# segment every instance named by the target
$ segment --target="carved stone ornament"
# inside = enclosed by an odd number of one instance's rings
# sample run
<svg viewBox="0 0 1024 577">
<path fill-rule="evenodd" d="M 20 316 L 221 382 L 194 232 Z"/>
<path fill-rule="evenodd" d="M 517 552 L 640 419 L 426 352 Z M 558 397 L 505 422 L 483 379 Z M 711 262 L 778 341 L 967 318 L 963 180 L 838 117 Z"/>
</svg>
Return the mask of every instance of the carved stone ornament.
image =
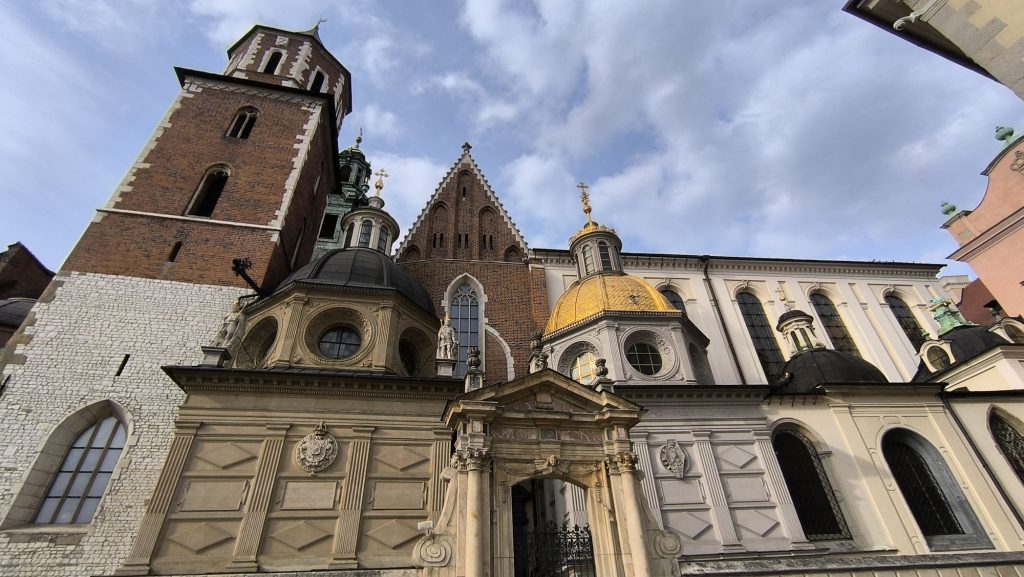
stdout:
<svg viewBox="0 0 1024 577">
<path fill-rule="evenodd" d="M 671 472 L 677 478 L 682 479 L 688 465 L 686 454 L 679 446 L 676 440 L 670 440 L 660 449 L 660 459 L 663 466 Z"/>
<path fill-rule="evenodd" d="M 1015 156 L 1015 160 L 1012 162 L 1010 167 L 1012 171 L 1020 172 L 1024 175 L 1024 152 L 1020 151 L 1016 151 Z"/>
<path fill-rule="evenodd" d="M 295 451 L 295 459 L 297 464 L 312 475 L 329 467 L 334 461 L 338 452 L 338 447 L 335 438 L 329 433 L 325 424 L 322 420 L 314 429 L 313 433 L 306 436 L 297 444 Z"/>
<path fill-rule="evenodd" d="M 439 567 L 448 565 L 451 558 L 452 550 L 451 540 L 446 536 L 430 533 L 419 539 L 414 548 L 413 553 L 414 562 L 423 567 Z"/>
<path fill-rule="evenodd" d="M 654 551 L 658 558 L 673 559 L 678 558 L 682 553 L 683 546 L 681 538 L 674 531 L 657 530 L 651 538 Z"/>
</svg>

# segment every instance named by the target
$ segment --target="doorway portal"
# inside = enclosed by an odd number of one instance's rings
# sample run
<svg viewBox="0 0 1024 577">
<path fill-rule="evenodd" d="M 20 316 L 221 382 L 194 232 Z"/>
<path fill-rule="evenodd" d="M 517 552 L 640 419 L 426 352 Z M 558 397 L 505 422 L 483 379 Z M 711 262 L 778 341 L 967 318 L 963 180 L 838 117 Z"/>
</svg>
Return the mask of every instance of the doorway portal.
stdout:
<svg viewBox="0 0 1024 577">
<path fill-rule="evenodd" d="M 514 577 L 593 577 L 595 573 L 593 546 L 589 526 L 576 524 L 577 517 L 586 517 L 573 514 L 572 493 L 576 486 L 554 479 L 528 479 L 513 485 L 511 489 L 513 535 Z"/>
</svg>

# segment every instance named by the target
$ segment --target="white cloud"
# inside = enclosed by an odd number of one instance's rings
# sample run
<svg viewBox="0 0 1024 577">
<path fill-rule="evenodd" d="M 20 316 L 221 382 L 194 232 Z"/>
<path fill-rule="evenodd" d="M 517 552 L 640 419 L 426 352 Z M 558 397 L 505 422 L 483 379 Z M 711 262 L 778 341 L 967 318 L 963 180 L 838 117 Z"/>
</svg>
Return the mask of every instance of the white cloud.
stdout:
<svg viewBox="0 0 1024 577">
<path fill-rule="evenodd" d="M 424 207 L 441 179 L 447 172 L 450 167 L 426 156 L 407 156 L 399 154 L 366 150 L 367 157 L 371 160 L 374 172 L 383 168 L 389 175 L 382 196 L 386 203 L 386 209 L 398 222 L 403 235 L 407 234 L 411 225 Z"/>
<path fill-rule="evenodd" d="M 399 135 L 399 120 L 396 114 L 383 109 L 376 103 L 365 106 L 355 111 L 346 121 L 355 126 L 359 126 L 365 129 L 367 136 L 377 139 L 392 140 Z"/>
</svg>

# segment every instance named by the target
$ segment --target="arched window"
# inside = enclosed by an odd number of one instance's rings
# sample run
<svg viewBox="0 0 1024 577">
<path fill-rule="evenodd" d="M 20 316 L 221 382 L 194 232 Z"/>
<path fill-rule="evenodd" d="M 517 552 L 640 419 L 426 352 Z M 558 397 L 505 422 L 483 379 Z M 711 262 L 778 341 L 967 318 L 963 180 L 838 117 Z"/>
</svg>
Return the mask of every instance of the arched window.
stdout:
<svg viewBox="0 0 1024 577">
<path fill-rule="evenodd" d="M 760 363 L 764 371 L 769 383 L 773 383 L 781 376 L 782 368 L 785 362 L 774 336 L 772 327 L 768 320 L 761 303 L 754 295 L 748 292 L 739 292 L 737 296 L 737 301 Z"/>
<path fill-rule="evenodd" d="M 608 271 L 613 270 L 609 247 L 606 242 L 601 241 L 598 244 L 599 253 L 602 271 Z"/>
<path fill-rule="evenodd" d="M 851 537 L 834 492 L 812 443 L 804 435 L 792 430 L 783 430 L 776 433 L 771 440 L 784 478 L 806 538 L 810 540 L 847 539 Z"/>
<path fill-rule="evenodd" d="M 257 117 L 257 109 L 250 107 L 246 107 L 241 109 L 237 112 L 228 129 L 227 136 L 240 139 L 247 139 L 251 133 Z"/>
<path fill-rule="evenodd" d="M 455 368 L 455 376 L 463 376 L 466 371 L 466 363 L 469 347 L 480 347 L 479 306 L 479 297 L 470 283 L 464 282 L 454 291 L 449 302 L 449 313 L 451 324 L 457 334 L 458 344 L 457 364 Z"/>
<path fill-rule="evenodd" d="M 1024 331 L 1015 326 L 1011 324 L 1004 324 L 1004 330 L 1010 341 L 1016 344 L 1024 344 Z"/>
<path fill-rule="evenodd" d="M 372 222 L 369 220 L 363 220 L 360 227 L 358 242 L 358 247 L 369 247 L 370 239 L 372 231 Z"/>
<path fill-rule="evenodd" d="M 660 292 L 674 308 L 685 313 L 685 306 L 683 298 L 676 292 L 670 289 L 662 289 Z"/>
<path fill-rule="evenodd" d="M 264 66 L 262 72 L 268 74 L 277 74 L 279 66 L 283 56 L 283 53 L 279 51 L 272 51 Z"/>
<path fill-rule="evenodd" d="M 584 268 L 585 276 L 595 272 L 595 265 L 591 247 L 588 245 L 584 245 L 582 252 L 584 264 Z"/>
<path fill-rule="evenodd" d="M 389 234 L 387 229 L 382 227 L 379 232 L 377 247 L 377 250 L 381 252 L 387 252 L 388 246 Z"/>
<path fill-rule="evenodd" d="M 846 352 L 861 356 L 839 313 L 832 301 L 825 294 L 816 292 L 810 295 L 811 302 L 835 350 Z"/>
<path fill-rule="evenodd" d="M 124 447 L 126 436 L 126 428 L 115 416 L 111 415 L 91 425 L 76 438 L 67 452 L 41 503 L 33 521 L 37 524 L 56 524 L 89 523 L 93 517 Z"/>
<path fill-rule="evenodd" d="M 326 78 L 325 74 L 321 70 L 317 70 L 310 85 L 309 90 L 313 92 L 322 92 L 323 86 L 326 82 Z"/>
<path fill-rule="evenodd" d="M 210 217 L 225 187 L 230 174 L 225 166 L 216 166 L 209 169 L 203 178 L 194 196 L 191 204 L 187 212 L 188 215 L 204 217 Z"/>
<path fill-rule="evenodd" d="M 1012 425 L 995 411 L 992 411 L 989 418 L 989 424 L 991 432 L 1000 450 L 1022 482 L 1024 482 L 1024 436 Z"/>
<path fill-rule="evenodd" d="M 906 430 L 896 429 L 886 434 L 882 441 L 882 452 L 894 479 L 921 532 L 932 550 L 948 550 L 991 547 L 990 543 L 943 458 L 931 445 L 918 436 Z"/>
<path fill-rule="evenodd" d="M 341 182 L 346 183 L 350 182 L 352 175 L 352 168 L 350 165 L 342 166 L 340 173 L 340 178 Z"/>
<path fill-rule="evenodd" d="M 913 313 L 904 301 L 897 296 L 892 294 L 887 294 L 884 298 L 889 307 L 900 326 L 913 346 L 915 350 L 920 350 L 921 346 L 926 342 L 927 338 Z"/>
<path fill-rule="evenodd" d="M 347 248 L 352 245 L 352 239 L 354 232 L 354 223 L 350 223 L 347 228 L 344 243 L 344 247 Z"/>
</svg>

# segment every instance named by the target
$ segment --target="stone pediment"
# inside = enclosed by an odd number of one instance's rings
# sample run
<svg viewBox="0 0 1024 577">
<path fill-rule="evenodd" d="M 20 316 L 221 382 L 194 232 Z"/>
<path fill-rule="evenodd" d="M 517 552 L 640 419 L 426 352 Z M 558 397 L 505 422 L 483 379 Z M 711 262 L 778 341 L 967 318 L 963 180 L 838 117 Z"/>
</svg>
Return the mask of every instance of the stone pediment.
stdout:
<svg viewBox="0 0 1024 577">
<path fill-rule="evenodd" d="M 493 422 L 524 421 L 571 421 L 581 424 L 590 422 L 602 427 L 611 422 L 631 426 L 639 420 L 645 409 L 637 404 L 608 391 L 596 391 L 549 368 L 508 382 L 486 387 L 465 393 L 449 403 L 445 411 L 444 419 L 449 426 L 471 414 L 487 415 L 486 419 Z"/>
</svg>

